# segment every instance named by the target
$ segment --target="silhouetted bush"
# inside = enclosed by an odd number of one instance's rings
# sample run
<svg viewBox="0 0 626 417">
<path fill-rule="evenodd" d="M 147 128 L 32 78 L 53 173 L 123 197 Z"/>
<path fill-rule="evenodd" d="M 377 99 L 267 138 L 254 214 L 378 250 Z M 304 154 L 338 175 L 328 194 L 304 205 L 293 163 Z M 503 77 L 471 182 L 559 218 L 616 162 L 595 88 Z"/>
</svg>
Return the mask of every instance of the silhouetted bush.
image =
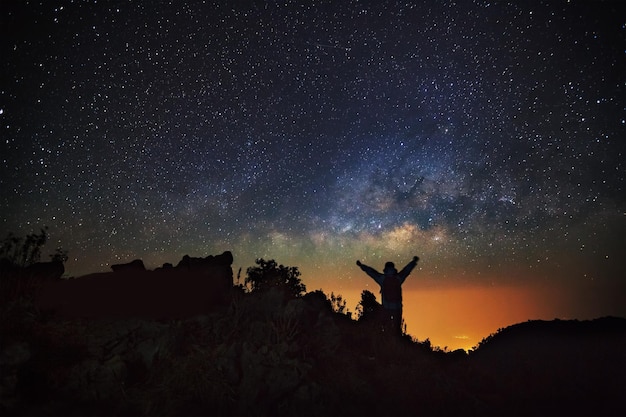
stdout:
<svg viewBox="0 0 626 417">
<path fill-rule="evenodd" d="M 351 313 L 347 307 L 347 300 L 345 300 L 341 294 L 336 295 L 331 291 L 329 302 L 330 300 L 333 311 L 340 314 L 344 314 L 351 317 Z"/>
<path fill-rule="evenodd" d="M 4 305 L 20 298 L 32 296 L 33 291 L 37 289 L 41 282 L 50 278 L 59 278 L 64 272 L 63 263 L 68 260 L 67 251 L 57 247 L 54 254 L 50 256 L 51 262 L 40 262 L 42 249 L 48 240 L 47 227 L 43 227 L 39 233 L 31 233 L 22 238 L 17 236 L 13 233 L 8 233 L 0 245 L 0 299 Z"/>
<path fill-rule="evenodd" d="M 245 279 L 245 284 L 250 286 L 250 291 L 265 291 L 271 288 L 277 288 L 285 290 L 290 296 L 298 297 L 306 292 L 306 287 L 302 282 L 300 278 L 300 272 L 297 267 L 291 267 L 280 265 L 274 260 L 265 260 L 260 258 L 255 261 L 258 266 L 247 268 L 247 276 Z"/>
<path fill-rule="evenodd" d="M 365 289 L 361 294 L 361 299 L 357 306 L 357 319 L 359 320 L 368 321 L 373 320 L 378 317 L 382 305 L 377 302 L 375 294 Z"/>
<path fill-rule="evenodd" d="M 47 227 L 43 227 L 39 233 L 28 234 L 25 238 L 16 237 L 13 233 L 9 233 L 0 246 L 0 259 L 7 262 L 17 267 L 26 267 L 38 261 L 41 255 L 41 249 L 46 243 L 48 238 L 47 231 Z"/>
</svg>

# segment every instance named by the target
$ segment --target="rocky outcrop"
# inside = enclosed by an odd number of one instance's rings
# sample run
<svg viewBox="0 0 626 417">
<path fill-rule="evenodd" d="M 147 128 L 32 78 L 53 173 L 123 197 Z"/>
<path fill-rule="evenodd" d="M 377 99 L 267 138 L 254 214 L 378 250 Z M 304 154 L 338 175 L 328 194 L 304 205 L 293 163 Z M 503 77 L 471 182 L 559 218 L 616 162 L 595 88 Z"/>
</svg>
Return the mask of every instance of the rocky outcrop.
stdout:
<svg viewBox="0 0 626 417">
<path fill-rule="evenodd" d="M 203 258 L 184 257 L 175 268 L 160 268 L 154 271 L 142 269 L 143 262 L 139 260 L 126 264 L 112 266 L 115 272 L 107 273 L 96 273 L 74 279 L 51 282 L 42 287 L 34 299 L 38 308 L 64 318 L 130 318 L 135 317 L 153 319 L 184 318 L 211 312 L 228 302 L 233 285 L 233 275 L 231 266 L 233 259 L 231 252 L 227 251 L 220 255 Z"/>
<path fill-rule="evenodd" d="M 25 267 L 18 266 L 3 258 L 0 262 L 0 276 L 5 277 L 24 278 L 35 279 L 41 281 L 60 279 L 65 272 L 64 264 L 60 261 L 36 262 Z"/>
<path fill-rule="evenodd" d="M 63 262 L 59 261 L 52 261 L 48 262 L 37 262 L 27 267 L 25 273 L 33 277 L 36 277 L 43 280 L 56 280 L 61 278 L 65 271 Z"/>
<path fill-rule="evenodd" d="M 142 260 L 136 259 L 128 263 L 111 265 L 111 269 L 115 272 L 128 272 L 145 271 L 146 269 Z"/>
<path fill-rule="evenodd" d="M 176 268 L 189 270 L 190 271 L 209 271 L 216 266 L 230 266 L 233 261 L 233 254 L 229 251 L 225 251 L 224 253 L 214 256 L 210 255 L 204 258 L 192 257 L 185 255 L 177 265 Z"/>
</svg>

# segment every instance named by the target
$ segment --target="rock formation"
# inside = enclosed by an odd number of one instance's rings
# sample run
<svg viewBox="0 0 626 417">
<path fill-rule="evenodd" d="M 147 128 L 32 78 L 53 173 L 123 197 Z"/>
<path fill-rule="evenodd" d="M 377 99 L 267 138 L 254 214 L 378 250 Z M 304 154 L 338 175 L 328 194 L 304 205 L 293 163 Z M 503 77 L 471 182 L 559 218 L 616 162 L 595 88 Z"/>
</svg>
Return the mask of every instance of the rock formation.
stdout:
<svg viewBox="0 0 626 417">
<path fill-rule="evenodd" d="M 111 265 L 111 269 L 115 272 L 122 272 L 141 271 L 145 271 L 146 269 L 142 260 L 136 259 L 128 263 Z"/>
<path fill-rule="evenodd" d="M 44 285 L 35 298 L 35 304 L 41 309 L 64 318 L 129 318 L 133 317 L 159 319 L 182 318 L 208 313 L 225 304 L 229 299 L 233 284 L 233 275 L 231 265 L 233 260 L 232 253 L 228 251 L 220 255 L 200 258 L 183 257 L 176 267 L 166 268 L 159 268 L 155 271 L 145 270 L 142 260 L 136 260 L 131 263 L 111 266 L 115 272 L 105 273 L 96 273 L 69 280 L 57 280 Z"/>
</svg>

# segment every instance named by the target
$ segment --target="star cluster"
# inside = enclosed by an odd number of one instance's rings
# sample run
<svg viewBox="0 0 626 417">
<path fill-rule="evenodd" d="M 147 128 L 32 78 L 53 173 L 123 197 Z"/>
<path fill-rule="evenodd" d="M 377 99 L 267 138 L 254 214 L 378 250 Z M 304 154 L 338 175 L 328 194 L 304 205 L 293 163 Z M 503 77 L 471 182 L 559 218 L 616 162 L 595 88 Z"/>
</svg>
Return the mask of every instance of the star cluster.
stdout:
<svg viewBox="0 0 626 417">
<path fill-rule="evenodd" d="M 489 268 L 526 269 L 543 261 L 554 278 L 578 269 L 575 279 L 595 278 L 621 282 L 623 274 L 625 191 L 625 7 L 620 1 L 399 2 L 319 1 L 252 2 L 160 1 L 155 2 L 27 1 L 2 3 L 2 44 L 0 208 L 2 230 L 20 232 L 48 225 L 55 244 L 69 250 L 68 270 L 75 275 L 101 270 L 118 261 L 142 258 L 153 264 L 175 261 L 186 252 L 197 257 L 232 249 L 244 270 L 256 256 L 303 267 L 303 280 L 312 287 L 337 265 L 345 285 L 353 279 L 346 267 L 358 259 L 378 261 L 421 255 L 424 275 L 443 276 L 451 265 L 472 280 Z"/>
</svg>

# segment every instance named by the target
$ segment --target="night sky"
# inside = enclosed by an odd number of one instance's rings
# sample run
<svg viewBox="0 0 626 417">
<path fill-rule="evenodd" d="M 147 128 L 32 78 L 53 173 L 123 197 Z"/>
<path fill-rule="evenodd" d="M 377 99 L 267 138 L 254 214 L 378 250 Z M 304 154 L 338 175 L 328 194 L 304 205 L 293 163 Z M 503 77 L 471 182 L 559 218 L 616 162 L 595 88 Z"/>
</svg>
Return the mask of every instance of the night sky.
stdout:
<svg viewBox="0 0 626 417">
<path fill-rule="evenodd" d="M 388 259 L 401 268 L 416 254 L 421 260 L 405 284 L 405 316 L 410 334 L 444 346 L 472 346 L 499 327 L 534 318 L 593 318 L 605 315 L 626 315 L 626 2 L 617 1 L 460 1 L 390 2 L 324 1 L 295 2 L 115 1 L 5 1 L 1 1 L 0 158 L 0 232 L 24 235 L 49 226 L 48 252 L 60 245 L 70 253 L 65 271 L 71 276 L 109 270 L 109 265 L 141 257 L 149 268 L 191 257 L 233 251 L 235 277 L 261 257 L 299 268 L 307 289 L 344 295 L 352 312 L 365 288 L 378 295 L 377 285 L 354 264 L 357 259 L 380 270 Z"/>
</svg>

